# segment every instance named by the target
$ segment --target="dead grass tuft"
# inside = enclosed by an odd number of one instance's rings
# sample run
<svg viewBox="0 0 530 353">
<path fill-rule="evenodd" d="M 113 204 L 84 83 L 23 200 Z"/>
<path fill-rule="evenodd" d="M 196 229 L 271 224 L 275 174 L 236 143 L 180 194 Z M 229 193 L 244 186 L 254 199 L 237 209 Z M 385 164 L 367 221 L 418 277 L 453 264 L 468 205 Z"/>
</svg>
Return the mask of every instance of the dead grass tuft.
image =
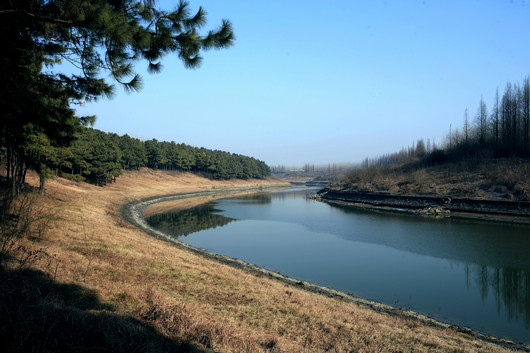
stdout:
<svg viewBox="0 0 530 353">
<path fill-rule="evenodd" d="M 145 303 L 138 312 L 137 315 L 146 321 L 154 324 L 162 329 L 167 335 L 181 338 L 184 342 L 191 343 L 198 343 L 210 349 L 216 338 L 224 336 L 223 329 L 214 322 L 208 322 L 201 313 L 191 307 L 193 306 L 180 302 L 172 302 L 151 288 L 144 291 L 141 295 L 140 299 Z"/>
</svg>

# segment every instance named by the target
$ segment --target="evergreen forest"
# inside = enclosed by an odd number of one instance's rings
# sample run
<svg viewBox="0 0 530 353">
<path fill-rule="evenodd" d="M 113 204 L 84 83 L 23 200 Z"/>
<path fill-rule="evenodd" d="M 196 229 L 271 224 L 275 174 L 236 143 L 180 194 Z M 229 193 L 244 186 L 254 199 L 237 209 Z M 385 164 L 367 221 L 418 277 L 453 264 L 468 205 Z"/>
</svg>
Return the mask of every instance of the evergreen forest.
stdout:
<svg viewBox="0 0 530 353">
<path fill-rule="evenodd" d="M 48 0 L 0 1 L 0 42 L 3 49 L 0 68 L 0 160 L 6 168 L 5 178 L 1 179 L 2 192 L 7 191 L 12 199 L 23 191 L 27 170 L 33 170 L 39 175 L 41 192 L 47 179 L 54 173 L 103 185 L 120 174 L 123 168 L 137 168 L 144 165 L 156 168 L 203 171 L 215 178 L 254 177 L 265 173 L 267 168 L 258 171 L 258 163 L 242 157 L 220 152 L 203 150 L 175 144 L 155 141 L 148 143 L 87 129 L 95 120 L 95 116 L 77 116 L 74 107 L 113 96 L 118 86 L 129 92 L 140 91 L 143 78 L 135 71 L 139 64 L 145 65 L 149 74 L 158 73 L 163 69 L 162 60 L 171 54 L 171 59 L 180 61 L 187 68 L 199 68 L 202 61 L 202 53 L 209 50 L 230 48 L 235 39 L 230 21 L 225 19 L 214 29 L 204 29 L 207 22 L 206 12 L 201 6 L 194 12 L 186 1 L 179 1 L 172 10 L 164 10 L 154 1 L 125 0 L 121 1 L 79 0 L 62 1 Z"/>
<path fill-rule="evenodd" d="M 92 128 L 80 127 L 77 137 L 69 147 L 57 147 L 47 143 L 45 138 L 37 139 L 29 146 L 27 151 L 40 165 L 39 170 L 46 170 L 46 178 L 53 176 L 60 176 L 80 181 L 85 181 L 99 185 L 104 185 L 115 180 L 125 170 L 136 170 L 142 167 L 165 170 L 186 171 L 198 173 L 213 179 L 233 179 L 265 178 L 270 175 L 270 169 L 265 163 L 254 158 L 222 151 L 194 147 L 180 143 L 159 141 L 155 139 L 144 141 L 131 137 L 126 134 L 122 136 L 114 133 L 108 133 Z"/>
</svg>

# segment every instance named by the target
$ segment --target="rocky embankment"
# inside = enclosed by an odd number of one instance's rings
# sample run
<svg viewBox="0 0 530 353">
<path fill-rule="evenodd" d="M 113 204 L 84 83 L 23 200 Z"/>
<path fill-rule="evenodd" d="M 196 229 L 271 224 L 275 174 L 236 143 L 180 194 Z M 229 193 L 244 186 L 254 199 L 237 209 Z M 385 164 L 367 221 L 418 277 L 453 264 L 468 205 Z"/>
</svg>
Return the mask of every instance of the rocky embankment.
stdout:
<svg viewBox="0 0 530 353">
<path fill-rule="evenodd" d="M 478 218 L 526 223 L 530 223 L 530 202 L 526 201 L 491 200 L 483 199 L 430 196 L 400 195 L 391 194 L 386 192 L 371 192 L 343 189 L 324 188 L 317 193 L 317 197 L 326 201 L 346 203 L 358 207 L 400 211 L 423 215 L 451 217 L 452 216 Z"/>
</svg>

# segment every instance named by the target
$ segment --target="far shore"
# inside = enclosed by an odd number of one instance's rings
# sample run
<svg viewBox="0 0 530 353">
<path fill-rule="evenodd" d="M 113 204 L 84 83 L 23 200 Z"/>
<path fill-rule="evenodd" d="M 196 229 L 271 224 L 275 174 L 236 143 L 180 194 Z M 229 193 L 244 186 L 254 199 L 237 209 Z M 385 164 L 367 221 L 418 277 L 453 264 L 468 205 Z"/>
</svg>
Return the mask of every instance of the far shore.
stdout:
<svg viewBox="0 0 530 353">
<path fill-rule="evenodd" d="M 464 218 L 491 221 L 530 224 L 530 201 L 506 201 L 470 198 L 459 198 L 448 195 L 443 197 L 408 195 L 395 195 L 384 192 L 369 192 L 350 190 L 337 190 L 325 188 L 316 193 L 316 197 L 331 204 L 337 204 L 364 209 L 383 211 L 400 212 L 430 217 L 443 217 Z"/>
</svg>

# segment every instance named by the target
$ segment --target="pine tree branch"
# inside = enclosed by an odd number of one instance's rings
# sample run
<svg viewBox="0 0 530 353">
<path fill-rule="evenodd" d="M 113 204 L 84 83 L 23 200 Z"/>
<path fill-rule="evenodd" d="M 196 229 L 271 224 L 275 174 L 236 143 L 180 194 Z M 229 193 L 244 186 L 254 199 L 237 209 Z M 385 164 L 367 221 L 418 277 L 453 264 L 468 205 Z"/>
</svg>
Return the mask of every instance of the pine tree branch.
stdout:
<svg viewBox="0 0 530 353">
<path fill-rule="evenodd" d="M 45 21 L 50 23 L 54 23 L 70 25 L 75 25 L 75 23 L 71 21 L 69 21 L 58 19 L 42 16 L 32 13 L 26 11 L 18 10 L 0 10 L 0 15 L 9 15 L 15 13 L 21 14 L 34 18 Z"/>
</svg>

